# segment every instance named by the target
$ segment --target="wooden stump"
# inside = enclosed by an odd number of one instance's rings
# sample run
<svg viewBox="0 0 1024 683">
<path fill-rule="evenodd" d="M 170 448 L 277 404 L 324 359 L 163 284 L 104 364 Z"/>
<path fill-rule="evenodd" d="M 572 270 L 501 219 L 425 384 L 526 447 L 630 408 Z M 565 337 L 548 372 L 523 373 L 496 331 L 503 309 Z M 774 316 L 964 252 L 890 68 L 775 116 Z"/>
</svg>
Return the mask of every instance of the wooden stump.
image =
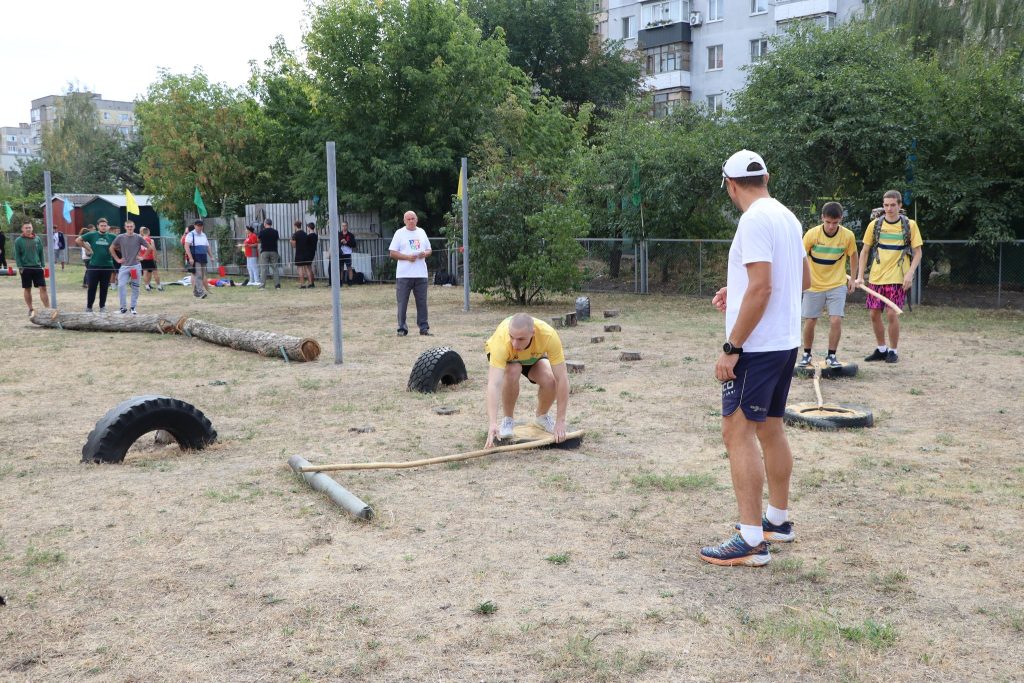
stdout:
<svg viewBox="0 0 1024 683">
<path fill-rule="evenodd" d="M 238 329 L 224 327 L 193 318 L 182 318 L 177 324 L 180 332 L 188 336 L 197 337 L 208 342 L 235 349 L 253 352 L 266 357 L 279 357 L 286 356 L 288 360 L 303 362 L 317 360 L 321 351 L 319 343 L 310 338 L 302 338 L 270 332 Z"/>
<path fill-rule="evenodd" d="M 552 327 L 556 328 L 560 328 L 564 326 L 564 317 L 560 316 L 550 318 L 550 323 Z"/>
<path fill-rule="evenodd" d="M 612 309 L 610 310 L 603 310 L 603 314 L 605 318 L 611 318 L 619 316 L 619 309 Z"/>
<path fill-rule="evenodd" d="M 610 325 L 604 325 L 604 332 L 608 333 L 611 332 L 621 332 L 621 326 L 617 324 Z"/>
<path fill-rule="evenodd" d="M 172 334 L 177 333 L 173 319 L 168 316 L 159 314 L 135 315 L 135 316 L 117 313 L 98 313 L 62 311 L 57 309 L 38 309 L 30 318 L 31 322 L 42 327 L 81 331 L 130 332 L 142 332 Z"/>
<path fill-rule="evenodd" d="M 599 343 L 604 342 L 604 336 L 595 336 L 591 337 L 591 343 Z"/>
<path fill-rule="evenodd" d="M 566 327 L 573 327 L 577 326 L 577 316 L 575 312 L 566 313 L 563 317 L 563 325 Z"/>
<path fill-rule="evenodd" d="M 641 360 L 641 353 L 638 351 L 622 351 L 620 354 L 620 361 L 636 361 Z"/>
<path fill-rule="evenodd" d="M 578 374 L 584 372 L 585 366 L 584 362 L 576 361 L 571 361 L 567 360 L 565 362 L 568 373 L 573 374 Z"/>
</svg>

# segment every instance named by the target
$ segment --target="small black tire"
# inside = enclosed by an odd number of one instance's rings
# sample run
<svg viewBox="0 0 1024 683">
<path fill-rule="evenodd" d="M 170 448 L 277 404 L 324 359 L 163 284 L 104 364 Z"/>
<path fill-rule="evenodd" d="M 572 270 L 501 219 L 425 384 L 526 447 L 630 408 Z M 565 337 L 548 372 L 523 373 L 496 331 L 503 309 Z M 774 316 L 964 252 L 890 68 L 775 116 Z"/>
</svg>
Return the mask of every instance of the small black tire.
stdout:
<svg viewBox="0 0 1024 683">
<path fill-rule="evenodd" d="M 820 409 L 815 401 L 790 405 L 787 405 L 784 415 L 784 423 L 791 425 L 795 425 L 830 431 L 839 429 L 873 427 L 873 412 L 868 408 L 863 406 L 848 404 L 836 404 L 826 403 Z"/>
<path fill-rule="evenodd" d="M 418 357 L 412 369 L 408 382 L 407 390 L 423 393 L 435 393 L 441 384 L 448 386 L 457 384 L 466 380 L 468 376 L 465 364 L 460 355 L 449 347 L 434 347 L 425 351 Z"/>
<path fill-rule="evenodd" d="M 127 451 L 142 435 L 157 430 L 163 430 L 169 433 L 183 450 L 201 450 L 216 441 L 217 433 L 203 413 L 187 402 L 163 396 L 147 395 L 129 399 L 117 405 L 104 415 L 89 434 L 82 451 L 82 463 L 122 463 Z"/>
<path fill-rule="evenodd" d="M 828 367 L 826 366 L 821 368 L 821 379 L 850 378 L 856 376 L 858 371 L 858 365 L 855 363 L 843 363 L 837 368 Z M 813 378 L 815 370 L 814 366 L 794 366 L 794 376 L 801 378 Z"/>
</svg>

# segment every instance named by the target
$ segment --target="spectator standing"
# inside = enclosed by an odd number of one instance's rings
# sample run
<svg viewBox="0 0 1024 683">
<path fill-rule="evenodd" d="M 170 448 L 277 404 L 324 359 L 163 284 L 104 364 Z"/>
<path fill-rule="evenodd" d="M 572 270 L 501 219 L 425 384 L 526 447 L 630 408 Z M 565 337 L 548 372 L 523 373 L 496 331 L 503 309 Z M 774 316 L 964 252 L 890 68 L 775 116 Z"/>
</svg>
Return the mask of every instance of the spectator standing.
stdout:
<svg viewBox="0 0 1024 683">
<path fill-rule="evenodd" d="M 306 274 L 309 283 L 308 288 L 315 288 L 315 278 L 313 265 L 316 255 L 319 238 L 316 232 L 316 227 L 315 222 L 307 222 L 304 246 L 305 250 L 304 259 Z"/>
<path fill-rule="evenodd" d="M 242 246 L 246 262 L 248 276 L 244 285 L 253 286 L 258 286 L 260 283 L 258 256 L 259 252 L 259 241 L 256 235 L 256 226 L 247 224 L 246 229 L 247 233 Z"/>
<path fill-rule="evenodd" d="M 43 239 L 34 234 L 34 229 L 32 223 L 27 221 L 21 227 L 21 234 L 15 241 L 15 260 L 21 277 L 24 299 L 29 310 L 29 317 L 33 314 L 31 289 L 34 285 L 38 289 L 41 302 L 45 308 L 49 308 L 49 301 L 44 274 L 44 263 L 45 252 Z"/>
<path fill-rule="evenodd" d="M 408 332 L 406 321 L 407 308 L 410 292 L 414 294 L 417 308 L 417 324 L 421 335 L 430 336 L 427 305 L 428 275 L 426 260 L 432 253 L 429 240 L 424 230 L 417 226 L 418 218 L 414 211 L 407 211 L 403 218 L 405 226 L 396 231 L 389 247 L 389 256 L 396 261 L 397 336 L 406 336 Z"/>
<path fill-rule="evenodd" d="M 6 260 L 6 235 L 0 230 L 0 265 L 3 269 L 7 269 L 9 267 Z"/>
<path fill-rule="evenodd" d="M 262 230 L 258 234 L 260 249 L 259 259 L 260 271 L 259 288 L 264 288 L 267 282 L 268 268 L 272 268 L 275 281 L 275 289 L 280 289 L 279 255 L 278 251 L 279 233 L 273 226 L 273 220 L 268 218 L 264 221 Z"/>
<path fill-rule="evenodd" d="M 55 263 L 59 263 L 62 271 L 64 270 L 67 260 L 66 239 L 62 231 L 56 230 L 53 233 L 53 244 Z"/>
<path fill-rule="evenodd" d="M 115 270 L 113 257 L 109 251 L 116 236 L 109 231 L 109 224 L 105 218 L 99 218 L 95 231 L 83 233 L 76 238 L 76 244 L 88 252 L 87 279 L 87 312 L 92 312 L 98 288 L 99 292 L 99 312 L 104 313 L 111 275 Z"/>
<path fill-rule="evenodd" d="M 127 220 L 124 225 L 125 233 L 118 235 L 114 240 L 109 249 L 112 256 L 119 265 L 117 276 L 117 282 L 120 306 L 120 312 L 124 314 L 129 312 L 135 316 L 142 275 L 140 256 L 147 247 L 146 241 L 139 235 L 135 233 L 135 225 L 133 221 Z M 129 285 L 132 289 L 130 310 L 127 306 L 127 289 Z"/>
<path fill-rule="evenodd" d="M 341 225 L 341 231 L 339 234 L 340 254 L 340 263 L 342 278 L 342 282 L 352 286 L 354 277 L 354 272 L 352 266 L 352 255 L 356 248 L 356 240 L 353 233 L 349 232 L 349 227 L 347 221 L 343 221 Z"/>
<path fill-rule="evenodd" d="M 185 246 L 186 261 L 195 269 L 192 276 L 193 292 L 194 296 L 201 299 L 207 298 L 206 280 L 209 249 L 209 240 L 204 231 L 204 222 L 196 219 L 193 231 L 186 237 Z"/>
<path fill-rule="evenodd" d="M 146 246 L 140 256 L 140 260 L 143 273 L 145 288 L 148 292 L 153 290 L 151 281 L 155 280 L 158 291 L 163 291 L 164 288 L 160 281 L 160 277 L 156 260 L 156 254 L 155 243 L 150 234 L 150 230 L 147 226 L 140 227 L 140 234 L 145 242 Z"/>
<path fill-rule="evenodd" d="M 305 261 L 305 250 L 306 234 L 300 221 L 295 221 L 293 225 L 294 230 L 290 240 L 293 250 L 293 260 L 295 264 L 299 288 L 303 290 L 307 288 Z"/>
<path fill-rule="evenodd" d="M 81 248 L 81 257 L 84 269 L 82 284 L 82 288 L 87 288 L 88 284 L 89 260 L 89 253 L 83 245 Z M 96 229 L 94 224 L 89 224 L 85 226 L 80 234 L 84 234 L 92 232 Z M 76 238 L 76 245 L 81 244 L 79 238 Z"/>
</svg>

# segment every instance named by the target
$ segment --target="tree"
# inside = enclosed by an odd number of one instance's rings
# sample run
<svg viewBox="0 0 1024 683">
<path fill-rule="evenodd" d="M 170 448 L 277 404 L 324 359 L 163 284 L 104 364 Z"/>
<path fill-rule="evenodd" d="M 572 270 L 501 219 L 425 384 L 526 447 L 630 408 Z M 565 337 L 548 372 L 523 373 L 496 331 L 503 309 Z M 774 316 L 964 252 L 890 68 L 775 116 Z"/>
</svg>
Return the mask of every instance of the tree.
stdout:
<svg viewBox="0 0 1024 683">
<path fill-rule="evenodd" d="M 244 93 L 221 84 L 211 83 L 199 68 L 191 74 L 181 75 L 161 71 L 158 80 L 149 86 L 146 98 L 136 104 L 136 110 L 144 145 L 140 164 L 148 192 L 156 196 L 156 203 L 164 213 L 179 214 L 192 208 L 193 190 L 198 187 L 213 213 L 222 210 L 225 203 L 247 200 L 255 169 L 251 162 L 255 149 L 255 131 L 250 117 L 253 108 Z"/>
<path fill-rule="evenodd" d="M 639 60 L 631 58 L 620 42 L 604 42 L 594 35 L 594 23 L 587 6 L 578 0 L 467 0 L 466 9 L 489 37 L 502 28 L 509 51 L 509 60 L 527 74 L 538 87 L 563 100 L 576 112 L 586 101 L 595 104 L 599 112 L 605 112 L 627 102 L 638 95 L 641 75 Z"/>
<path fill-rule="evenodd" d="M 1007 51 L 1019 53 L 1024 46 L 1024 5 L 1018 0 L 960 0 L 953 2 L 946 0 L 872 0 L 867 3 L 866 14 L 872 24 L 884 31 L 893 29 L 902 40 L 913 42 L 916 48 L 939 56 L 945 61 L 956 58 L 957 52 L 963 47 L 981 46 L 999 55 Z"/>
</svg>

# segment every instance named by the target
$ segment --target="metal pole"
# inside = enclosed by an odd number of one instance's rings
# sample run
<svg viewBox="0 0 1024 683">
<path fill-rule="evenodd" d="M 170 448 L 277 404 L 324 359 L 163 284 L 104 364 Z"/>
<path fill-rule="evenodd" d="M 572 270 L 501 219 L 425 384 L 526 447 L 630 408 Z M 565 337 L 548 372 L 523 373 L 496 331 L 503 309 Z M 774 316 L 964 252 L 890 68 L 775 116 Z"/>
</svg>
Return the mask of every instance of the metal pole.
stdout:
<svg viewBox="0 0 1024 683">
<path fill-rule="evenodd" d="M 49 255 L 47 261 L 49 265 L 50 279 L 50 301 L 52 308 L 58 309 L 56 278 L 55 257 L 53 248 L 54 226 L 53 227 L 51 176 L 50 171 L 44 171 L 44 186 L 46 203 L 45 210 L 46 232 L 47 236 L 46 253 Z"/>
<path fill-rule="evenodd" d="M 301 476 L 313 489 L 326 493 L 333 502 L 350 514 L 358 518 L 368 520 L 373 519 L 373 511 L 371 507 L 339 484 L 329 476 L 321 473 L 303 472 L 301 468 L 311 466 L 309 462 L 297 454 L 289 458 L 288 463 L 292 470 Z M 336 272 L 335 268 L 332 272 L 332 281 Z"/>
<path fill-rule="evenodd" d="M 1002 274 L 1003 252 L 1003 244 L 1000 242 L 999 249 L 998 276 L 997 287 L 997 304 L 996 308 L 1001 308 L 1001 292 Z"/>
<path fill-rule="evenodd" d="M 703 265 L 703 243 L 699 240 L 697 244 L 698 250 L 698 296 L 703 297 L 702 289 L 703 291 L 703 277 L 702 273 Z"/>
<path fill-rule="evenodd" d="M 470 311 L 470 252 L 468 210 L 468 159 L 464 156 L 461 160 L 461 167 L 460 172 L 462 180 L 462 211 L 463 233 L 463 268 L 464 290 L 464 312 Z"/>
<path fill-rule="evenodd" d="M 340 244 L 338 235 L 340 231 L 340 225 L 337 206 L 336 153 L 334 140 L 326 143 L 330 238 L 331 248 L 331 280 L 334 346 L 335 364 L 342 364 L 342 327 L 340 293 Z"/>
</svg>

